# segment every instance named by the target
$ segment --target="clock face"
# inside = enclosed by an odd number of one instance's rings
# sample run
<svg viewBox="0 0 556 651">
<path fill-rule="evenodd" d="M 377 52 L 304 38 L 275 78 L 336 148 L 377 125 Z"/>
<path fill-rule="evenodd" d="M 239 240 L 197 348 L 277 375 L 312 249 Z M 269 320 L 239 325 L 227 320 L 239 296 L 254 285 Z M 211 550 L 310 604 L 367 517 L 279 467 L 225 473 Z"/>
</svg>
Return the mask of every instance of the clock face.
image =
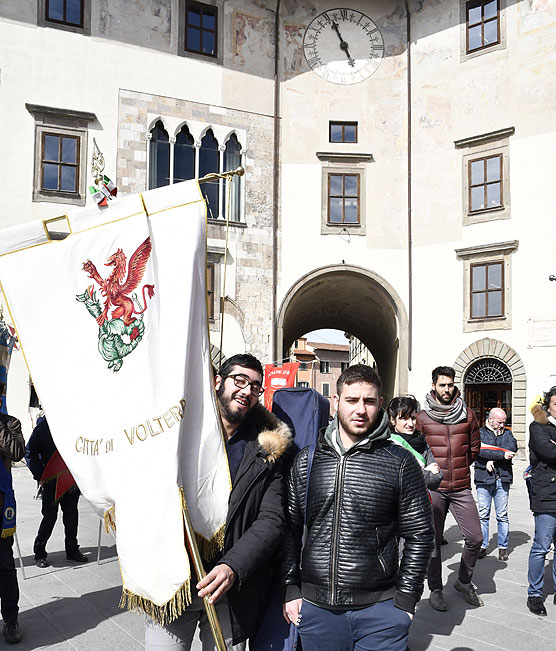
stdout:
<svg viewBox="0 0 556 651">
<path fill-rule="evenodd" d="M 345 8 L 327 10 L 314 18 L 305 31 L 303 42 L 304 53 L 308 64 L 320 77 L 332 83 L 348 85 L 358 83 L 368 78 L 378 69 L 384 54 L 384 45 L 383 38 L 376 24 L 366 15 L 356 10 Z"/>
</svg>

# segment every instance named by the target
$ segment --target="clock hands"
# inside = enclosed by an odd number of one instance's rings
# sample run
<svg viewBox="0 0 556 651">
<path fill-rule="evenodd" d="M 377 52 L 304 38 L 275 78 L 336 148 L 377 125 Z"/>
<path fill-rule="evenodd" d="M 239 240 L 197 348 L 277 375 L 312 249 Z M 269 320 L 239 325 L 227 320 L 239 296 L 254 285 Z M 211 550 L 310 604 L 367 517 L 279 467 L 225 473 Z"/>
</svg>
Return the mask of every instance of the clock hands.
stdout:
<svg viewBox="0 0 556 651">
<path fill-rule="evenodd" d="M 340 41 L 340 47 L 345 53 L 348 58 L 348 62 L 350 66 L 355 67 L 355 62 L 350 55 L 349 50 L 349 44 L 345 41 L 344 41 L 340 32 L 338 24 L 336 21 L 332 21 L 331 26 L 336 33 Z"/>
</svg>

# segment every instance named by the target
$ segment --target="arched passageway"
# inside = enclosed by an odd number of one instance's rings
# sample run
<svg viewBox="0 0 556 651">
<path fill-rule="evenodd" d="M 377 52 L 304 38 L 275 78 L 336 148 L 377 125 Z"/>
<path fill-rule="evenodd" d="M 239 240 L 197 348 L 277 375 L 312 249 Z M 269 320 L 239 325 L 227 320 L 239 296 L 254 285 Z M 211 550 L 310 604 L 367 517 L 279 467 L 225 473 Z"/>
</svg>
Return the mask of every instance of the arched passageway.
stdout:
<svg viewBox="0 0 556 651">
<path fill-rule="evenodd" d="M 322 328 L 331 328 L 348 332 L 362 341 L 373 354 L 383 381 L 383 393 L 386 399 L 397 393 L 407 391 L 408 373 L 408 336 L 407 317 L 403 303 L 398 295 L 385 279 L 370 270 L 361 267 L 343 264 L 323 267 L 312 271 L 301 278 L 290 288 L 283 300 L 278 313 L 277 328 L 277 347 L 278 359 L 282 358 L 295 339 L 310 331 Z"/>
</svg>

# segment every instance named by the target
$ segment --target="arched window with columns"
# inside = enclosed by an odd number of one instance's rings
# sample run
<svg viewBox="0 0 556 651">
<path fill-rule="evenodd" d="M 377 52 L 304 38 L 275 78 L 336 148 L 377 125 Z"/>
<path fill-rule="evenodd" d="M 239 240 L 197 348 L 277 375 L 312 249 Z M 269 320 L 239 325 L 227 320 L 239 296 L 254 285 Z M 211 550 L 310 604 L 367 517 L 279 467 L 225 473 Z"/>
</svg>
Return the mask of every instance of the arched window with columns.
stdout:
<svg viewBox="0 0 556 651">
<path fill-rule="evenodd" d="M 149 189 L 152 189 L 170 184 L 170 143 L 168 134 L 165 129 L 163 123 L 159 119 L 150 132 L 149 163 Z"/>
<path fill-rule="evenodd" d="M 232 171 L 241 166 L 241 146 L 235 134 L 232 134 L 226 144 L 224 154 L 224 171 Z M 230 212 L 230 221 L 240 221 L 241 193 L 241 184 L 242 178 L 234 174 L 231 181 L 230 196 L 230 204 L 228 208 Z"/>
<path fill-rule="evenodd" d="M 205 134 L 201 141 L 201 145 L 199 151 L 199 177 L 215 172 L 220 170 L 220 163 L 219 146 L 211 128 Z M 210 219 L 217 219 L 219 216 L 219 203 L 220 185 L 219 181 L 210 181 L 202 184 L 201 189 L 207 203 L 207 214 Z"/>
<path fill-rule="evenodd" d="M 184 125 L 176 137 L 174 148 L 173 179 L 173 183 L 179 182 L 195 178 L 195 156 L 194 139 L 190 132 L 188 126 Z"/>
<path fill-rule="evenodd" d="M 240 130 L 188 120 L 184 122 L 175 117 L 159 117 L 151 116 L 147 130 L 147 189 L 157 188 L 161 186 L 198 178 L 210 173 L 232 171 L 245 164 L 245 144 L 246 134 Z M 201 183 L 201 190 L 207 202 L 207 217 L 212 220 L 228 218 L 228 181 L 224 179 Z M 234 222 L 244 222 L 244 204 L 245 180 L 235 174 L 231 179 L 229 215 L 230 220 Z"/>
</svg>

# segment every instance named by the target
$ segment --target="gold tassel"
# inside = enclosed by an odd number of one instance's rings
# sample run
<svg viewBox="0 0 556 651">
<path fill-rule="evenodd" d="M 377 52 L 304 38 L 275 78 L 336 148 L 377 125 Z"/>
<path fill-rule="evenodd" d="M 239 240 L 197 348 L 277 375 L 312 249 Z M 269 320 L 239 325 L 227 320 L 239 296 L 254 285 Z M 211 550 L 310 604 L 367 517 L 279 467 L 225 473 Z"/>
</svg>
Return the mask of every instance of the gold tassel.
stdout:
<svg viewBox="0 0 556 651">
<path fill-rule="evenodd" d="M 116 522 L 115 509 L 115 505 L 108 510 L 104 513 L 104 521 L 105 529 L 106 533 L 110 533 L 110 529 L 116 535 Z"/>
<path fill-rule="evenodd" d="M 225 533 L 225 524 L 223 524 L 215 533 L 210 540 L 195 532 L 197 544 L 202 558 L 206 561 L 210 561 L 215 557 L 218 552 L 223 550 Z M 185 496 L 183 487 L 180 487 L 179 491 L 183 509 L 185 510 L 186 508 Z"/>
<path fill-rule="evenodd" d="M 222 550 L 224 546 L 225 525 L 224 523 L 209 540 L 197 533 L 195 534 L 197 542 L 202 558 L 206 561 L 210 561 L 215 557 L 218 552 Z"/>
<path fill-rule="evenodd" d="M 10 528 L 2 530 L 1 537 L 2 538 L 7 538 L 13 536 L 15 533 L 16 529 L 17 528 L 14 527 Z"/>
<path fill-rule="evenodd" d="M 142 611 L 153 620 L 162 626 L 171 622 L 178 618 L 185 610 L 191 602 L 191 595 L 190 580 L 188 579 L 178 590 L 169 601 L 164 604 L 160 605 L 155 604 L 150 600 L 140 596 L 128 590 L 124 586 L 119 606 L 121 608 L 126 608 L 130 611 Z"/>
</svg>

